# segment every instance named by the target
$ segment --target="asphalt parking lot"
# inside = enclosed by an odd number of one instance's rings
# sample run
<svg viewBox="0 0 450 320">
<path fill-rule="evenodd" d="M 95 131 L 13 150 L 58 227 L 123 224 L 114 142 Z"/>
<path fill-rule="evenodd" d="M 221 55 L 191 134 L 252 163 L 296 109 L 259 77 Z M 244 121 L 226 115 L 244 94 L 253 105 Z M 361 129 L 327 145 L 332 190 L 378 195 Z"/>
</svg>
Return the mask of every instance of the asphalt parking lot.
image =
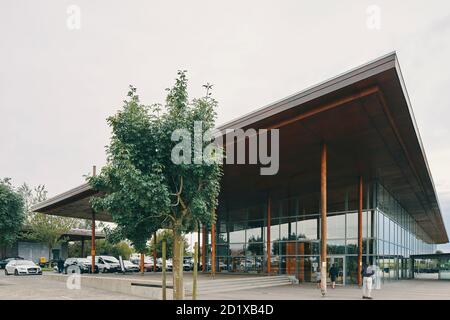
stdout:
<svg viewBox="0 0 450 320">
<path fill-rule="evenodd" d="M 15 300 L 100 300 L 119 300 L 140 299 L 139 297 L 101 290 L 93 288 L 83 287 L 79 289 L 69 289 L 64 282 L 52 280 L 44 276 L 35 275 L 23 276 L 7 276 L 4 274 L 4 270 L 0 270 L 0 300 L 14 299 Z"/>
</svg>

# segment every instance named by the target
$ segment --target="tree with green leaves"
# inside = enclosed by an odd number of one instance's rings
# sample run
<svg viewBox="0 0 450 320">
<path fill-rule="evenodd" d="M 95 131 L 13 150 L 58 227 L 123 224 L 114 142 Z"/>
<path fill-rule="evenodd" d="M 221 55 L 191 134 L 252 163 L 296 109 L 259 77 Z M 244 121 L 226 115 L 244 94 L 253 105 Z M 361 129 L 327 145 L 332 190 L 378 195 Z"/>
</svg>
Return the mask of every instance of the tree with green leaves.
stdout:
<svg viewBox="0 0 450 320">
<path fill-rule="evenodd" d="M 49 261 L 52 256 L 52 249 L 60 243 L 65 241 L 62 236 L 76 226 L 77 221 L 72 218 L 58 216 L 54 216 L 41 213 L 35 213 L 31 212 L 31 207 L 36 204 L 46 200 L 47 198 L 47 191 L 43 185 L 40 185 L 32 189 L 25 183 L 19 188 L 19 191 L 23 196 L 26 206 L 27 221 L 24 226 L 23 233 L 23 237 L 29 240 L 41 242 L 47 245 L 49 253 Z"/>
<path fill-rule="evenodd" d="M 10 182 L 10 179 L 6 178 L 0 181 L 0 247 L 5 248 L 15 242 L 21 230 L 25 218 L 24 209 L 24 203 L 23 199 L 19 193 L 15 191 Z M 4 255 L 3 251 L 1 255 Z"/>
<path fill-rule="evenodd" d="M 112 130 L 112 138 L 107 150 L 107 163 L 98 176 L 87 178 L 93 188 L 104 192 L 104 197 L 94 197 L 91 202 L 94 211 L 108 211 L 117 225 L 116 232 L 130 240 L 138 252 L 144 252 L 147 240 L 159 229 L 172 229 L 173 235 L 174 299 L 184 299 L 183 270 L 182 266 L 184 234 L 194 231 L 199 223 L 210 225 L 216 220 L 214 214 L 220 187 L 221 168 L 219 161 L 202 161 L 202 159 L 213 159 L 221 157 L 221 149 L 208 148 L 211 144 L 211 133 L 215 124 L 217 102 L 211 96 L 210 85 L 206 85 L 207 93 L 204 97 L 192 100 L 188 99 L 186 71 L 179 71 L 175 84 L 167 92 L 166 104 L 142 105 L 135 88 L 131 86 L 123 107 L 118 113 L 107 120 Z M 194 130 L 201 123 L 200 135 Z M 180 130 L 188 135 L 181 135 Z"/>
<path fill-rule="evenodd" d="M 52 249 L 59 244 L 67 240 L 61 237 L 75 226 L 75 220 L 69 218 L 38 213 L 34 213 L 27 223 L 26 229 L 24 231 L 24 236 L 29 240 L 41 242 L 47 245 L 49 254 L 49 260 L 51 260 L 52 254 Z"/>
<path fill-rule="evenodd" d="M 163 240 L 166 241 L 166 257 L 169 258 L 173 258 L 173 239 L 174 239 L 172 230 L 170 229 L 165 229 L 158 232 L 157 231 L 156 242 L 156 251 L 157 257 L 161 257 L 162 255 L 162 244 Z M 154 238 L 152 238 L 150 242 L 149 251 L 148 249 L 148 254 L 152 255 L 155 249 L 155 247 Z M 187 249 L 189 245 L 187 240 L 188 239 L 184 238 L 183 249 L 184 247 L 184 255 L 188 254 L 188 253 Z"/>
<path fill-rule="evenodd" d="M 39 185 L 35 188 L 31 188 L 28 184 L 24 183 L 19 187 L 17 188 L 17 192 L 21 195 L 24 201 L 24 209 L 26 216 L 27 220 L 31 219 L 33 214 L 31 211 L 31 207 L 47 199 L 47 191 L 44 185 Z"/>
<path fill-rule="evenodd" d="M 133 248 L 125 241 L 121 241 L 117 243 L 112 243 L 105 239 L 96 239 L 95 242 L 95 246 L 96 254 L 101 255 L 109 255 L 117 257 L 121 256 L 125 260 L 129 259 L 130 256 L 133 252 Z M 82 250 L 80 241 L 76 241 L 68 244 L 68 257 L 82 257 Z M 91 243 L 90 241 L 85 244 L 84 252 L 90 252 L 91 248 Z"/>
</svg>

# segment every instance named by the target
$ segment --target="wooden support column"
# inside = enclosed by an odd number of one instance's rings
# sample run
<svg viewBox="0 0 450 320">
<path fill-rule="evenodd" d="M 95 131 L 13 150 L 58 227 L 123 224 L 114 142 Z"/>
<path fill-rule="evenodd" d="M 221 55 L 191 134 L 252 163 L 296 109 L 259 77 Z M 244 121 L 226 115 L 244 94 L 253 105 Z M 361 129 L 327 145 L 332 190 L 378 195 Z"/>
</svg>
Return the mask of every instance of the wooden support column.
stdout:
<svg viewBox="0 0 450 320">
<path fill-rule="evenodd" d="M 213 278 L 214 278 L 216 270 L 216 226 L 214 222 L 211 227 L 211 274 Z"/>
<path fill-rule="evenodd" d="M 271 224 L 271 199 L 269 195 L 267 205 L 267 273 L 270 274 L 271 272 L 271 252 L 270 248 L 271 248 L 270 244 L 271 240 L 270 234 Z"/>
<path fill-rule="evenodd" d="M 156 272 L 157 262 L 157 234 L 155 231 L 154 236 L 154 242 L 153 259 L 154 264 L 153 267 L 153 271 Z"/>
<path fill-rule="evenodd" d="M 323 143 L 321 153 L 321 163 L 320 184 L 321 214 L 321 288 L 322 296 L 326 294 L 327 263 L 327 148 L 325 143 Z"/>
<path fill-rule="evenodd" d="M 93 210 L 92 211 L 92 217 L 91 236 L 91 260 L 92 258 L 91 265 L 91 272 L 94 273 L 95 271 L 95 254 L 96 256 L 95 247 L 95 214 Z"/>
<path fill-rule="evenodd" d="M 206 231 L 206 226 L 204 225 L 202 225 L 202 254 L 201 252 L 202 260 L 202 272 L 205 272 L 206 270 L 206 238 L 207 240 Z"/>
<path fill-rule="evenodd" d="M 94 210 L 92 210 L 91 233 L 91 257 L 92 261 L 91 262 L 91 272 L 94 273 L 95 273 L 95 229 L 95 214 Z M 93 176 L 96 176 L 96 166 L 93 166 Z"/>
<path fill-rule="evenodd" d="M 361 175 L 359 178 L 358 194 L 359 196 L 358 213 L 358 260 L 357 273 L 358 285 L 361 286 L 362 284 L 362 274 L 361 276 L 362 268 L 362 247 L 363 243 L 362 234 L 362 220 L 363 198 L 363 179 Z"/>
<path fill-rule="evenodd" d="M 305 280 L 305 259 L 304 255 L 305 251 L 305 243 L 303 242 L 299 242 L 298 244 L 298 248 L 300 257 L 299 266 L 298 279 L 300 282 L 304 282 Z"/>
<path fill-rule="evenodd" d="M 145 256 L 144 252 L 141 252 L 140 255 L 140 270 L 141 274 L 144 274 L 144 262 Z"/>
</svg>

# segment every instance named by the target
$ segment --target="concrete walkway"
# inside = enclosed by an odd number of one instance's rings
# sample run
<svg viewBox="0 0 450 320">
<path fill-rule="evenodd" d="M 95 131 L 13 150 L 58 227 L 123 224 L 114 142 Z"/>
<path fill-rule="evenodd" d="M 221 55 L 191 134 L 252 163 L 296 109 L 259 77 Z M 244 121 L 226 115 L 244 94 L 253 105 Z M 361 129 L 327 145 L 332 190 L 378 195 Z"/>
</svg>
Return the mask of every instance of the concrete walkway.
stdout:
<svg viewBox="0 0 450 320">
<path fill-rule="evenodd" d="M 126 295 L 114 292 L 85 287 L 81 287 L 80 289 L 68 289 L 66 283 L 49 279 L 47 277 L 35 275 L 29 276 L 5 276 L 2 271 L 0 274 L 0 300 L 12 299 L 13 300 L 130 300 L 143 299 L 135 296 Z"/>
<path fill-rule="evenodd" d="M 54 281 L 53 277 L 39 276 L 5 276 L 0 272 L 0 299 L 42 299 L 46 300 L 55 299 L 143 299 L 135 295 L 119 293 L 107 290 L 102 290 L 85 286 L 78 290 L 69 290 L 64 281 Z M 312 284 L 301 284 L 262 288 L 256 288 L 248 290 L 241 290 L 203 294 L 199 292 L 198 299 L 213 300 L 325 300 L 333 299 L 344 300 L 361 300 L 362 290 L 355 286 L 338 287 L 334 290 L 329 288 L 326 296 L 322 297 L 319 290 Z M 403 280 L 383 284 L 380 290 L 373 290 L 373 297 L 377 300 L 421 300 L 436 299 L 450 300 L 450 281 L 422 280 Z M 142 276 L 138 274 L 130 275 L 107 274 L 103 275 L 95 275 L 103 278 L 115 277 L 120 279 L 152 281 L 159 282 L 162 275 L 149 273 Z M 218 275 L 215 279 L 238 279 L 246 275 Z M 199 281 L 208 282 L 214 282 L 209 275 L 200 275 Z M 185 279 L 186 287 L 191 285 L 191 275 L 186 272 Z M 168 274 L 168 282 L 171 283 L 171 274 Z M 187 301 L 191 298 L 187 296 Z"/>
<path fill-rule="evenodd" d="M 336 287 L 336 289 L 329 288 L 325 297 L 321 296 L 320 290 L 313 285 L 309 284 L 301 284 L 299 285 L 292 285 L 251 290 L 244 290 L 231 292 L 210 294 L 205 296 L 200 293 L 199 299 L 218 300 L 249 300 L 253 299 L 262 300 L 362 300 L 362 290 L 356 286 Z M 450 281 L 416 280 L 403 280 L 394 282 L 386 283 L 382 285 L 381 290 L 373 290 L 372 295 L 375 300 L 450 300 Z"/>
</svg>

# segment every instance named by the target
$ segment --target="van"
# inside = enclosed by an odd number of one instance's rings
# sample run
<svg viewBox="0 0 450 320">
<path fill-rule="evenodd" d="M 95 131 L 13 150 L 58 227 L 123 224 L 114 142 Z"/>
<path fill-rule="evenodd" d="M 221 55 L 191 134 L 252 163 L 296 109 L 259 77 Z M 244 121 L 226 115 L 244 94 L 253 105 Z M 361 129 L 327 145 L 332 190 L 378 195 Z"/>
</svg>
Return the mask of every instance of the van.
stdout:
<svg viewBox="0 0 450 320">
<path fill-rule="evenodd" d="M 102 273 L 115 272 L 121 271 L 120 263 L 118 259 L 112 256 L 106 256 L 103 255 L 99 256 L 95 256 L 95 265 L 98 266 L 98 270 Z M 92 259 L 91 255 L 87 257 L 87 258 L 90 262 Z"/>
</svg>

